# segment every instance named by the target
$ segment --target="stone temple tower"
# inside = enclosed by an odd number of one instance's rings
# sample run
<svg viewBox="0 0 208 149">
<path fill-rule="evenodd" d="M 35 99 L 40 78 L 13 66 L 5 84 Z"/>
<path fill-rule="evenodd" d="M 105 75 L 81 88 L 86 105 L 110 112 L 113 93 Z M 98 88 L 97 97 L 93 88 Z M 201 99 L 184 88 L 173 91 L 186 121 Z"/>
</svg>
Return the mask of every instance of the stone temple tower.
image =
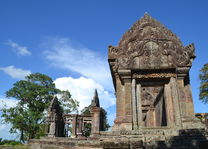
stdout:
<svg viewBox="0 0 208 149">
<path fill-rule="evenodd" d="M 138 21 L 125 33 L 116 47 L 112 46 L 109 46 L 109 52 L 108 59 L 115 89 L 117 102 L 116 118 L 114 123 L 113 131 L 126 130 L 133 130 L 147 128 L 157 128 L 164 127 L 182 129 L 199 127 L 203 127 L 199 121 L 195 117 L 192 96 L 189 78 L 189 71 L 195 56 L 193 43 L 187 46 L 183 46 L 179 38 L 173 33 L 159 22 L 151 17 L 147 14 Z"/>
<path fill-rule="evenodd" d="M 60 115 L 56 106 L 52 106 L 49 111 L 49 126 L 48 137 L 44 137 L 39 140 L 31 139 L 30 143 L 34 149 L 51 149 L 51 147 L 61 149 L 67 149 L 71 148 L 76 149 L 142 149 L 208 149 L 208 132 L 205 126 L 199 119 L 195 117 L 192 95 L 189 78 L 189 71 L 195 57 L 193 44 L 184 46 L 178 37 L 159 22 L 146 14 L 138 21 L 125 33 L 116 47 L 110 45 L 108 59 L 116 95 L 116 117 L 112 131 L 102 131 L 102 126 L 103 122 L 98 95 L 96 89 L 91 105 L 91 115 L 65 114 L 62 119 L 56 117 Z M 91 134 L 89 138 L 77 137 L 68 139 L 59 137 L 58 133 L 54 129 L 63 119 L 67 122 L 72 121 L 75 134 L 81 135 L 85 124 L 91 124 Z"/>
</svg>

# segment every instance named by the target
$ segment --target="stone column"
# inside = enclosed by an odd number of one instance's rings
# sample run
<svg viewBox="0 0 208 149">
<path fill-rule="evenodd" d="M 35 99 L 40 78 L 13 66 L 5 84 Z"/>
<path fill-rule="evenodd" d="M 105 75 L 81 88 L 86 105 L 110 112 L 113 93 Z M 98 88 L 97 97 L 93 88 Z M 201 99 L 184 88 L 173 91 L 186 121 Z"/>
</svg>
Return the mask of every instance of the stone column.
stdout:
<svg viewBox="0 0 208 149">
<path fill-rule="evenodd" d="M 196 117 L 195 116 L 194 107 L 193 102 L 191 89 L 190 84 L 186 84 L 188 85 L 185 85 L 184 90 L 185 90 L 186 104 L 187 108 L 186 109 L 186 113 L 187 115 L 185 116 L 192 118 Z"/>
<path fill-rule="evenodd" d="M 138 127 L 141 128 L 143 126 L 142 113 L 141 96 L 141 84 L 137 84 L 136 87 L 136 93 L 137 105 L 137 109 L 138 123 Z"/>
<path fill-rule="evenodd" d="M 122 84 L 120 79 L 118 75 L 116 77 L 116 118 L 115 123 L 122 123 L 120 122 L 124 119 L 125 113 L 125 107 L 124 109 L 125 101 L 124 94 L 125 90 L 123 85 Z"/>
<path fill-rule="evenodd" d="M 170 84 L 165 84 L 164 89 L 164 95 L 166 113 L 167 125 L 171 127 L 174 125 L 174 118 L 173 113 L 174 115 L 173 106 L 173 102 L 171 92 Z"/>
<path fill-rule="evenodd" d="M 124 111 L 124 116 L 121 122 L 120 129 L 131 130 L 132 130 L 132 100 L 131 96 L 132 92 L 131 88 L 132 84 L 131 79 L 131 70 L 125 69 L 123 70 L 118 70 L 119 75 L 121 79 L 122 83 L 124 87 L 123 93 L 122 95 L 122 99 L 124 99 L 124 102 L 122 102 L 122 114 Z"/>
<path fill-rule="evenodd" d="M 135 129 L 133 130 L 138 129 L 138 123 L 137 108 L 136 93 L 136 80 L 134 79 L 132 79 L 132 113 L 133 117 L 132 115 L 133 121 L 133 129 Z"/>
<path fill-rule="evenodd" d="M 77 135 L 78 137 L 82 137 L 82 125 L 83 121 L 82 117 L 78 117 L 77 122 L 78 120 L 78 130 Z"/>
<path fill-rule="evenodd" d="M 48 137 L 55 137 L 56 135 L 56 114 L 57 113 L 53 112 L 51 114 L 50 112 L 49 121 L 50 125 L 49 126 L 49 130 Z"/>
<path fill-rule="evenodd" d="M 177 84 L 176 78 L 172 77 L 170 79 L 171 95 L 173 100 L 173 105 L 174 109 L 172 110 L 174 110 L 175 124 L 177 128 L 180 128 L 181 126 L 181 114 L 180 110 L 179 97 L 178 93 Z"/>
<path fill-rule="evenodd" d="M 187 111 L 186 107 L 187 109 L 186 104 L 186 98 L 184 92 L 184 77 L 178 77 L 177 80 L 178 92 L 179 100 L 180 108 L 181 116 L 182 120 L 186 120 L 186 112 Z"/>
<path fill-rule="evenodd" d="M 92 123 L 91 134 L 92 136 L 99 135 L 100 131 L 100 116 L 101 108 L 99 107 L 92 107 L 92 110 L 91 111 L 93 115 L 92 118 Z"/>
<path fill-rule="evenodd" d="M 126 123 L 125 126 L 126 130 L 132 130 L 132 105 L 131 90 L 131 79 L 124 79 L 125 95 L 125 116 L 124 123 Z"/>
<path fill-rule="evenodd" d="M 76 133 L 77 129 L 77 115 L 74 115 L 72 122 L 72 132 L 71 136 L 72 138 L 76 138 L 77 136 L 77 131 Z"/>
<path fill-rule="evenodd" d="M 55 122 L 51 122 L 50 125 L 48 136 L 49 137 L 55 137 L 56 127 L 56 123 Z"/>
</svg>

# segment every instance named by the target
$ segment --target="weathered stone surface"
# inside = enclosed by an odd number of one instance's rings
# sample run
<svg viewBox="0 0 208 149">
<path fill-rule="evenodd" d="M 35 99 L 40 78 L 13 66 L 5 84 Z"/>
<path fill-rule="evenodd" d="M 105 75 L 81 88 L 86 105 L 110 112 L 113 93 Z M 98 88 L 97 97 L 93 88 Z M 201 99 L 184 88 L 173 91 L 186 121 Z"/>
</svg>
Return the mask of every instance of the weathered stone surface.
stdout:
<svg viewBox="0 0 208 149">
<path fill-rule="evenodd" d="M 61 109 L 59 105 L 57 97 L 55 96 L 52 101 L 49 107 L 48 112 L 47 121 L 46 119 L 48 128 L 46 131 L 46 135 L 48 135 L 50 137 L 63 137 L 64 135 L 64 121 L 62 116 L 63 116 L 62 110 Z"/>
<path fill-rule="evenodd" d="M 184 47 L 178 37 L 169 30 L 159 22 L 151 17 L 147 14 L 142 18 L 138 21 L 124 34 L 117 47 L 109 46 L 109 59 L 116 59 L 116 63 L 113 68 L 114 70 L 119 69 L 127 68 L 132 69 L 132 68 L 137 69 L 149 69 L 170 68 L 174 68 L 178 66 L 191 66 L 192 61 L 195 57 L 194 52 L 194 45 L 192 44 L 186 47 Z"/>
<path fill-rule="evenodd" d="M 168 126 L 169 127 L 178 129 L 187 128 L 193 128 L 196 123 L 191 125 L 192 121 L 196 121 L 194 115 L 193 103 L 190 86 L 189 76 L 189 72 L 192 62 L 195 57 L 194 50 L 194 45 L 192 44 L 186 47 L 183 46 L 182 43 L 177 36 L 159 22 L 151 17 L 146 13 L 143 18 L 138 21 L 125 33 L 116 47 L 109 46 L 109 53 L 108 58 L 117 98 L 117 113 L 115 123 L 113 130 L 131 130 L 140 129 L 141 126 L 152 127 Z M 203 127 L 200 123 L 196 124 L 201 128 Z"/>
</svg>

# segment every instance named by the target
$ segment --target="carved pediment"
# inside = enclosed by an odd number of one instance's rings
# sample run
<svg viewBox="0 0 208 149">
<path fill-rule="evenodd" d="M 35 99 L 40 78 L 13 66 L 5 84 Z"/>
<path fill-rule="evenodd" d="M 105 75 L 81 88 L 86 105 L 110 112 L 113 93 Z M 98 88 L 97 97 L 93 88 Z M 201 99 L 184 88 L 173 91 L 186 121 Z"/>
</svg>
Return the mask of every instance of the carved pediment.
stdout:
<svg viewBox="0 0 208 149">
<path fill-rule="evenodd" d="M 116 63 L 114 68 L 121 69 L 126 69 L 124 68 L 133 69 L 151 69 L 170 68 L 174 68 L 186 66 L 191 66 L 192 61 L 195 57 L 194 52 L 194 45 L 192 44 L 186 47 L 183 46 L 182 43 L 177 36 L 159 22 L 148 15 L 146 13 L 143 18 L 142 18 L 133 25 L 130 30 L 129 30 L 124 34 L 117 47 L 109 46 L 109 59 L 114 59 Z"/>
</svg>

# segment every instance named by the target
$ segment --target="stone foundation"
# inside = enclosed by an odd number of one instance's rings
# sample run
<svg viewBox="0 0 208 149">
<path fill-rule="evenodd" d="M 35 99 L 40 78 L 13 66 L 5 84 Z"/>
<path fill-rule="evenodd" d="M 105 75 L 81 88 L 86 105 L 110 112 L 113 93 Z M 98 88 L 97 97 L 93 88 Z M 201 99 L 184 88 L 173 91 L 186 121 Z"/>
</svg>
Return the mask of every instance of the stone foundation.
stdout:
<svg viewBox="0 0 208 149">
<path fill-rule="evenodd" d="M 173 148 L 177 149 L 181 148 L 186 149 L 207 149 L 208 145 L 208 135 L 204 129 L 193 129 L 175 130 L 171 130 L 167 128 L 160 128 L 148 129 L 144 130 L 138 131 L 120 131 L 104 132 L 100 132 L 100 136 L 80 139 L 74 138 L 66 138 L 56 137 L 52 138 L 48 137 L 44 137 L 40 139 L 36 139 L 30 140 L 29 144 L 31 145 L 31 149 L 146 149 Z"/>
</svg>

